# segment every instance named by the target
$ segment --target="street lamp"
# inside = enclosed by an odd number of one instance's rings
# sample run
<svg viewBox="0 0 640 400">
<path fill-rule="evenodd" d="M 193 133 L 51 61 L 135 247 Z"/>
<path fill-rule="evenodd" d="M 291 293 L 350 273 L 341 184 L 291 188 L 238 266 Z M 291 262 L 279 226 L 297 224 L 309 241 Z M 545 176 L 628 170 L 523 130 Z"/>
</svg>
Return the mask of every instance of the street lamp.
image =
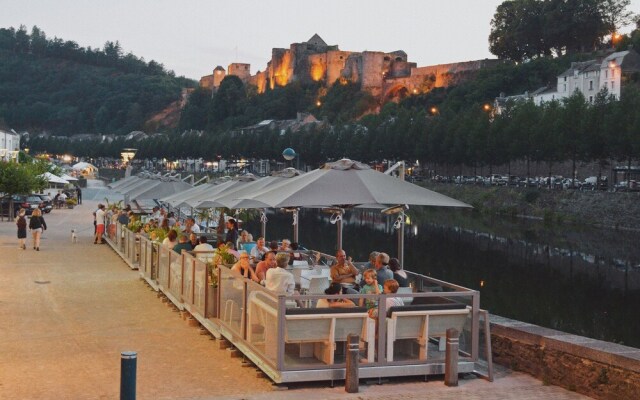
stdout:
<svg viewBox="0 0 640 400">
<path fill-rule="evenodd" d="M 294 149 L 290 148 L 286 148 L 283 152 L 282 154 L 283 158 L 287 161 L 292 161 L 297 155 Z"/>
</svg>

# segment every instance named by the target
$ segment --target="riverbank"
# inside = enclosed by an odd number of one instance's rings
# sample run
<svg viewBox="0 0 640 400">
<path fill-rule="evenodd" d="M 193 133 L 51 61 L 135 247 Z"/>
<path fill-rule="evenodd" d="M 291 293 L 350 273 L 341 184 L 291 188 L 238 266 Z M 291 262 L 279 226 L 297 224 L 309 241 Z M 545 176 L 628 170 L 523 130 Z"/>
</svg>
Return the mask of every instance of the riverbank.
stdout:
<svg viewBox="0 0 640 400">
<path fill-rule="evenodd" d="M 539 219 L 551 224 L 573 223 L 624 230 L 640 231 L 640 193 L 563 190 L 552 190 L 532 188 L 488 187 L 469 185 L 460 185 L 429 183 L 424 186 L 438 192 L 465 202 L 472 205 L 476 212 Z"/>
</svg>

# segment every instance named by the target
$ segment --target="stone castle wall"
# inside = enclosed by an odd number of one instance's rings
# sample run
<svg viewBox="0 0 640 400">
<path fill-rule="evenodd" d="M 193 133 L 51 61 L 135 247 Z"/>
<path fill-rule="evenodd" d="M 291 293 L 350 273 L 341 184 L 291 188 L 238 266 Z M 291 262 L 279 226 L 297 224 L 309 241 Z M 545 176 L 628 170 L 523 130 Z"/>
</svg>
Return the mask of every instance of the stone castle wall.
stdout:
<svg viewBox="0 0 640 400">
<path fill-rule="evenodd" d="M 389 101 L 410 94 L 426 93 L 435 87 L 445 87 L 469 78 L 471 72 L 498 64 L 499 60 L 483 60 L 419 67 L 414 63 L 408 61 L 406 53 L 400 50 L 389 53 L 374 51 L 354 52 L 338 50 L 338 46 L 329 46 L 316 34 L 309 41 L 291 44 L 289 48 L 273 48 L 271 59 L 265 71 L 250 75 L 250 64 L 234 63 L 229 65 L 228 75 L 236 75 L 246 83 L 256 86 L 258 93 L 262 93 L 268 86 L 273 89 L 278 86 L 284 86 L 294 81 L 304 83 L 321 82 L 328 88 L 338 80 L 350 81 L 359 84 L 362 90 L 367 91 L 382 102 Z M 215 75 L 203 77 L 200 86 L 208 88 L 213 84 L 213 90 L 220 85 Z"/>
</svg>

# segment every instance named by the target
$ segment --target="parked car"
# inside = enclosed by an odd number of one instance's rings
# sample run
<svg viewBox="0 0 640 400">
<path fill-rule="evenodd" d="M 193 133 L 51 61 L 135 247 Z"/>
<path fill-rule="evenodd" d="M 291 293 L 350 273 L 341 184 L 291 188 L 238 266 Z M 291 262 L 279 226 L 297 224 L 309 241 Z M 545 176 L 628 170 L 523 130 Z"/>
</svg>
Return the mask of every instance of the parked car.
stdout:
<svg viewBox="0 0 640 400">
<path fill-rule="evenodd" d="M 36 208 L 38 208 L 42 201 L 39 197 L 35 196 L 19 195 L 12 195 L 14 216 L 16 216 L 21 207 L 25 209 L 26 215 L 31 215 L 32 211 Z M 4 217 L 9 215 L 10 200 L 12 199 L 8 196 L 3 196 L 1 201 L 2 213 Z"/>
<path fill-rule="evenodd" d="M 619 192 L 635 192 L 640 191 L 640 186 L 639 186 L 637 181 L 633 180 L 629 180 L 631 181 L 621 181 L 617 183 L 614 187 L 614 191 Z"/>
<path fill-rule="evenodd" d="M 32 196 L 38 196 L 41 200 L 40 209 L 45 213 L 50 213 L 53 208 L 53 201 L 51 197 L 49 195 L 45 194 L 35 194 Z"/>
</svg>

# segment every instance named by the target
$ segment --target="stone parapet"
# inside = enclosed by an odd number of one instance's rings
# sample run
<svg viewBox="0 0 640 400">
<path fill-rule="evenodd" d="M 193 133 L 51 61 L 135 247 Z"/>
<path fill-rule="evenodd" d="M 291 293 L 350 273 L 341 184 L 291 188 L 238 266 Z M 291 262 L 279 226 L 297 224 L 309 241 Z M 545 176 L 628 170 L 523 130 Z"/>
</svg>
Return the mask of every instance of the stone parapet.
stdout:
<svg viewBox="0 0 640 400">
<path fill-rule="evenodd" d="M 491 329 L 493 358 L 494 362 L 507 366 L 515 370 L 528 373 L 548 384 L 561 386 L 597 399 L 629 399 L 636 398 L 640 392 L 640 349 L 583 337 L 497 316 L 491 316 Z"/>
</svg>

